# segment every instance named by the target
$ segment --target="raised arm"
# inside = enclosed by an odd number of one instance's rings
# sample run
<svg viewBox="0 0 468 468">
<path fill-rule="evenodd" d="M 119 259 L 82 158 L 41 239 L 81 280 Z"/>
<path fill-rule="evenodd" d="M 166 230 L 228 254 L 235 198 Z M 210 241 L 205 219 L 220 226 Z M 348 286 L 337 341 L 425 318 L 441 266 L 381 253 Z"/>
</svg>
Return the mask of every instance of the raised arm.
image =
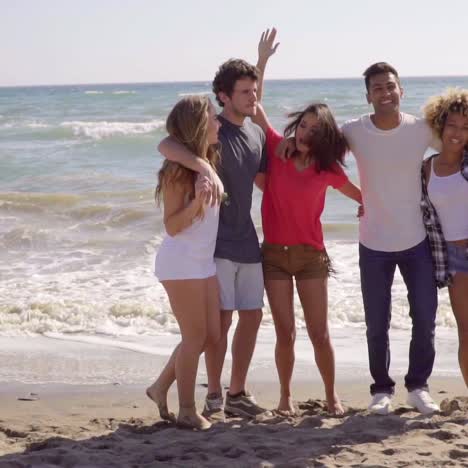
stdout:
<svg viewBox="0 0 468 468">
<path fill-rule="evenodd" d="M 170 136 L 163 139 L 158 146 L 158 151 L 167 159 L 171 161 L 176 162 L 185 167 L 199 173 L 210 181 L 211 185 L 211 201 L 213 205 L 221 201 L 223 190 L 219 179 L 210 164 L 191 152 L 183 145 L 171 137 Z"/>
<path fill-rule="evenodd" d="M 258 103 L 256 115 L 252 117 L 253 122 L 260 126 L 265 133 L 271 125 L 270 124 L 261 102 L 263 94 L 263 87 L 264 75 L 267 63 L 270 57 L 275 53 L 279 43 L 274 44 L 276 36 L 276 29 L 272 27 L 272 30 L 267 30 L 262 33 L 258 46 L 258 56 L 257 67 L 259 71 L 259 78 L 257 84 L 257 95 Z"/>
<path fill-rule="evenodd" d="M 258 56 L 257 67 L 259 71 L 259 79 L 257 85 L 257 95 L 258 101 L 261 101 L 263 96 L 263 86 L 264 74 L 268 60 L 276 51 L 279 45 L 279 43 L 274 44 L 277 32 L 273 27 L 271 31 L 268 29 L 262 33 L 258 46 Z"/>
</svg>

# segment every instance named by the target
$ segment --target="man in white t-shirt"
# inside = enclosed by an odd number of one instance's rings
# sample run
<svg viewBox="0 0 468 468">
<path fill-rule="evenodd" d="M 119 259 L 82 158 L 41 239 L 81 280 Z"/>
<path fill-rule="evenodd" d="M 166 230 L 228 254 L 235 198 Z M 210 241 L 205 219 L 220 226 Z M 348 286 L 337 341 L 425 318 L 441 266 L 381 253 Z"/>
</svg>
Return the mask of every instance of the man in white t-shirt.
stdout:
<svg viewBox="0 0 468 468">
<path fill-rule="evenodd" d="M 439 409 L 428 393 L 427 381 L 431 374 L 435 357 L 434 338 L 437 292 L 431 255 L 419 205 L 421 197 L 420 169 L 425 152 L 432 142 L 431 130 L 422 119 L 400 112 L 400 102 L 403 92 L 397 72 L 392 66 L 382 61 L 371 66 L 364 72 L 368 103 L 373 105 L 374 113 L 346 122 L 342 128 L 357 162 L 365 212 L 360 221 L 360 259 L 361 285 L 365 312 L 370 371 L 374 382 L 371 386 L 372 401 L 369 406 L 370 411 L 381 414 L 388 414 L 391 409 L 391 399 L 394 392 L 395 383 L 389 375 L 390 358 L 389 331 L 391 316 L 391 289 L 395 271 L 398 267 L 407 287 L 412 325 L 412 335 L 409 353 L 409 369 L 404 381 L 408 392 L 408 403 L 424 414 L 431 414 Z"/>
</svg>

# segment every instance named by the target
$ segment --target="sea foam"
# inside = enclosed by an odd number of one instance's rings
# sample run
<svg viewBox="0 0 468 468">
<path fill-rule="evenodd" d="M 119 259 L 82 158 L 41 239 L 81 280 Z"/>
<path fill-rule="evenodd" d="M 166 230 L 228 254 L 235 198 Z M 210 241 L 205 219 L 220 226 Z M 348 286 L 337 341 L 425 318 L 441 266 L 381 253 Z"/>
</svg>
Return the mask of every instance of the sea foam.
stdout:
<svg viewBox="0 0 468 468">
<path fill-rule="evenodd" d="M 136 244 L 136 250 L 125 246 L 127 241 L 121 240 L 121 245 L 91 244 L 81 254 L 75 243 L 74 252 L 55 254 L 53 244 L 49 251 L 37 252 L 28 258 L 19 257 L 8 265 L 0 265 L 0 274 L 4 279 L 0 284 L 0 335 L 15 335 L 57 333 L 103 334 L 112 337 L 167 334 L 178 333 L 178 328 L 163 287 L 153 276 L 154 256 L 163 236 L 158 235 L 151 242 Z M 337 274 L 329 280 L 329 321 L 332 326 L 345 329 L 365 328 L 365 323 L 360 289 L 357 246 L 354 242 L 333 242 L 327 242 L 327 249 L 334 262 Z M 397 273 L 392 293 L 392 330 L 409 330 L 411 326 L 405 284 Z M 446 292 L 440 293 L 440 303 L 437 318 L 437 325 L 455 330 L 456 326 Z M 298 329 L 305 329 L 303 313 L 298 296 L 294 292 L 294 312 Z M 273 328 L 273 321 L 266 296 L 262 327 Z"/>
<path fill-rule="evenodd" d="M 75 136 L 90 138 L 96 140 L 98 140 L 115 136 L 123 136 L 147 134 L 163 127 L 166 123 L 162 120 L 153 120 L 146 122 L 135 122 L 101 121 L 97 122 L 87 121 L 66 121 L 61 123 L 59 127 L 66 128 L 70 128 Z"/>
</svg>

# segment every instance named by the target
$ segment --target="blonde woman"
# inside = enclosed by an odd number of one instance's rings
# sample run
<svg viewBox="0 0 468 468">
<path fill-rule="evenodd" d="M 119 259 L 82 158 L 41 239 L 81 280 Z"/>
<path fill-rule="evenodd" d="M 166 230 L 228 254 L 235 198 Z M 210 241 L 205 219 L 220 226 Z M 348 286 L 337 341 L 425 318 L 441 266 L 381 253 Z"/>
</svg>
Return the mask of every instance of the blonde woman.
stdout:
<svg viewBox="0 0 468 468">
<path fill-rule="evenodd" d="M 172 310 L 180 327 L 181 341 L 158 378 L 147 390 L 147 394 L 158 406 L 161 418 L 172 421 L 176 420 L 167 408 L 167 394 L 170 386 L 176 379 L 179 399 L 179 412 L 176 422 L 181 426 L 203 430 L 208 429 L 211 425 L 196 409 L 194 396 L 199 357 L 207 345 L 215 343 L 220 336 L 219 295 L 215 264 L 213 258 L 218 227 L 219 205 L 210 201 L 211 183 L 194 172 L 176 163 L 165 160 L 160 171 L 156 195 L 157 200 L 163 199 L 164 213 L 164 223 L 167 234 L 158 251 L 155 264 L 155 273 L 167 292 Z M 190 96 L 179 101 L 168 116 L 166 126 L 169 135 L 214 168 L 218 160 L 217 144 L 219 125 L 214 108 L 209 99 L 203 96 Z"/>
<path fill-rule="evenodd" d="M 448 286 L 451 305 L 457 323 L 459 336 L 459 350 L 458 355 L 460 367 L 465 383 L 468 388 L 468 89 L 448 89 L 444 94 L 430 99 L 424 109 L 425 118 L 432 131 L 442 141 L 442 150 L 424 161 L 421 173 L 423 190 L 422 205 L 424 221 L 430 242 L 435 268 L 437 285 L 441 288 Z"/>
</svg>

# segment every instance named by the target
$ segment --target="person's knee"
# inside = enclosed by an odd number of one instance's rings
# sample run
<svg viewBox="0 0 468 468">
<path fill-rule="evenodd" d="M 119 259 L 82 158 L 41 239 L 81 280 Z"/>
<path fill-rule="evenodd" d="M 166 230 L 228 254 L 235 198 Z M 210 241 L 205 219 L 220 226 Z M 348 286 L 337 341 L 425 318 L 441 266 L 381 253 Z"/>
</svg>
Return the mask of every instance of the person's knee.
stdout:
<svg viewBox="0 0 468 468">
<path fill-rule="evenodd" d="M 261 309 L 254 310 L 248 311 L 243 311 L 239 313 L 239 321 L 238 326 L 247 328 L 251 330 L 253 329 L 257 330 L 261 324 L 263 313 Z"/>
<path fill-rule="evenodd" d="M 206 346 L 208 335 L 205 330 L 205 332 L 201 332 L 197 334 L 192 334 L 187 336 L 182 336 L 182 340 L 180 345 L 183 352 L 194 353 L 194 355 L 201 354 Z"/>
<path fill-rule="evenodd" d="M 314 349 L 320 349 L 328 347 L 331 345 L 329 332 L 326 330 L 314 330 L 309 333 L 310 338 L 312 342 Z"/>
<path fill-rule="evenodd" d="M 294 346 L 296 338 L 296 331 L 294 327 L 293 328 L 287 327 L 283 327 L 285 328 L 277 328 L 276 332 L 277 336 L 277 344 L 281 346 L 282 347 L 286 347 L 291 348 Z"/>
<path fill-rule="evenodd" d="M 435 326 L 436 328 L 435 321 L 430 317 L 426 316 L 426 317 L 422 316 L 422 317 L 413 318 L 412 325 L 412 337 L 417 338 L 433 339 L 435 335 Z"/>
<path fill-rule="evenodd" d="M 217 346 L 221 340 L 222 336 L 221 327 L 213 327 L 208 331 L 205 344 L 205 348 L 210 347 Z"/>
<path fill-rule="evenodd" d="M 366 336 L 368 341 L 386 342 L 388 339 L 389 324 L 376 322 L 374 323 L 369 323 L 368 321 L 367 325 Z"/>
</svg>

